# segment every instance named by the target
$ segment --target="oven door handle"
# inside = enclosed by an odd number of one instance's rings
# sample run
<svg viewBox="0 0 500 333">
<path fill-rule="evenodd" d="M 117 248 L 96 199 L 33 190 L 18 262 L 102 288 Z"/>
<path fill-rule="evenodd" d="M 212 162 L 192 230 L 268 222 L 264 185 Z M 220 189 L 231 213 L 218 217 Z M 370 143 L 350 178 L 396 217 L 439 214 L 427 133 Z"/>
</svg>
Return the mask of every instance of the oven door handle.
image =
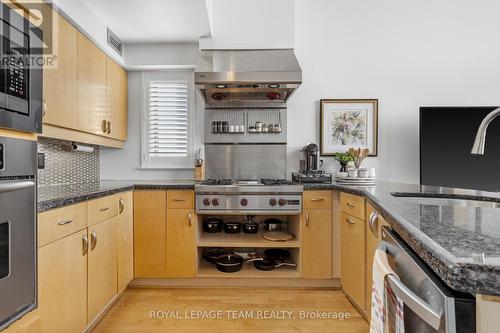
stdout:
<svg viewBox="0 0 500 333">
<path fill-rule="evenodd" d="M 431 308 L 431 306 L 417 295 L 405 285 L 395 276 L 391 274 L 386 275 L 386 280 L 393 293 L 407 306 L 424 321 L 436 330 L 439 330 L 440 325 L 442 317 L 442 313 L 436 313 L 436 311 Z"/>
<path fill-rule="evenodd" d="M 35 186 L 35 182 L 31 181 L 20 181 L 18 182 L 12 182 L 0 183 L 0 193 L 8 192 L 13 191 L 25 189 L 32 188 Z"/>
</svg>

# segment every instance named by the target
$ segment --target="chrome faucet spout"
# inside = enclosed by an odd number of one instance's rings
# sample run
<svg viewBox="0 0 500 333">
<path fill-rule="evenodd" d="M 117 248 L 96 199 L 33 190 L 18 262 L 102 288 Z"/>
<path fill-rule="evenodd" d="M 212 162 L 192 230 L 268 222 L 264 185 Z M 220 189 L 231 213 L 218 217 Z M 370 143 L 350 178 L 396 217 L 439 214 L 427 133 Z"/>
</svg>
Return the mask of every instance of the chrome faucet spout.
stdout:
<svg viewBox="0 0 500 333">
<path fill-rule="evenodd" d="M 473 146 L 471 150 L 471 154 L 484 155 L 485 148 L 486 134 L 487 129 L 489 125 L 496 117 L 500 115 L 500 107 L 490 112 L 483 120 L 480 125 L 477 132 Z"/>
</svg>

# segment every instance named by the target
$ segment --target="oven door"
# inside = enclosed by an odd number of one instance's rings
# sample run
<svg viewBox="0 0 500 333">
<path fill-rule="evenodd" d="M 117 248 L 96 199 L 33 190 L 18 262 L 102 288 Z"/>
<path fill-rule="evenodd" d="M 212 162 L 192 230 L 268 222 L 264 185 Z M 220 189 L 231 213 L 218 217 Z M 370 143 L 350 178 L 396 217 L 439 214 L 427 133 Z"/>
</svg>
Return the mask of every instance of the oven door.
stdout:
<svg viewBox="0 0 500 333">
<path fill-rule="evenodd" d="M 0 306 L 0 330 L 9 325 L 27 312 L 36 307 L 36 283 L 35 212 L 35 182 L 31 180 L 17 180 L 15 181 L 0 181 L 0 293 L 1 297 Z"/>
</svg>

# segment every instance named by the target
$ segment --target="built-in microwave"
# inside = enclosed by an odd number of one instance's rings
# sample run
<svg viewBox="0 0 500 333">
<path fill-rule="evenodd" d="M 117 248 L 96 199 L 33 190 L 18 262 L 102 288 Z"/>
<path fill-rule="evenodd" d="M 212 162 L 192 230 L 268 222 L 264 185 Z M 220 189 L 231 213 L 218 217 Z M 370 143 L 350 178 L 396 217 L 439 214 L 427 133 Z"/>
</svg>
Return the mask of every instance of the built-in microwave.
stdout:
<svg viewBox="0 0 500 333">
<path fill-rule="evenodd" d="M 40 51 L 42 43 L 42 31 L 3 3 L 0 7 L 0 127 L 24 131 L 41 133 L 42 127 L 42 79 L 43 71 L 41 66 L 32 50 L 36 48 Z"/>
</svg>

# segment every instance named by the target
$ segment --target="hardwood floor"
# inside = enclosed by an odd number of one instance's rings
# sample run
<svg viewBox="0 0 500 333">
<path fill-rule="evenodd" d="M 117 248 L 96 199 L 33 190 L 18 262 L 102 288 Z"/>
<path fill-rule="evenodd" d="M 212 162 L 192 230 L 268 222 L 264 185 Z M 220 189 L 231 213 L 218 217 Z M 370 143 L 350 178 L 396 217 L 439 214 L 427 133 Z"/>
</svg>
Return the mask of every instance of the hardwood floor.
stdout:
<svg viewBox="0 0 500 333">
<path fill-rule="evenodd" d="M 134 288 L 127 290 L 121 298 L 94 329 L 91 333 L 139 333 L 144 332 L 153 333 L 172 332 L 191 333 L 216 332 L 220 333 L 229 332 L 270 332 L 275 333 L 306 332 L 323 333 L 321 332 L 364 333 L 368 332 L 368 324 L 339 290 L 296 289 L 214 288 L 162 289 L 150 289 Z M 329 315 L 331 319 L 301 319 L 302 311 L 315 313 L 319 311 Z M 219 315 L 221 319 L 195 318 L 196 316 Z M 351 316 L 340 321 L 338 315 L 347 313 Z M 337 314 L 337 319 L 331 318 Z M 245 315 L 248 318 L 238 318 Z"/>
</svg>

